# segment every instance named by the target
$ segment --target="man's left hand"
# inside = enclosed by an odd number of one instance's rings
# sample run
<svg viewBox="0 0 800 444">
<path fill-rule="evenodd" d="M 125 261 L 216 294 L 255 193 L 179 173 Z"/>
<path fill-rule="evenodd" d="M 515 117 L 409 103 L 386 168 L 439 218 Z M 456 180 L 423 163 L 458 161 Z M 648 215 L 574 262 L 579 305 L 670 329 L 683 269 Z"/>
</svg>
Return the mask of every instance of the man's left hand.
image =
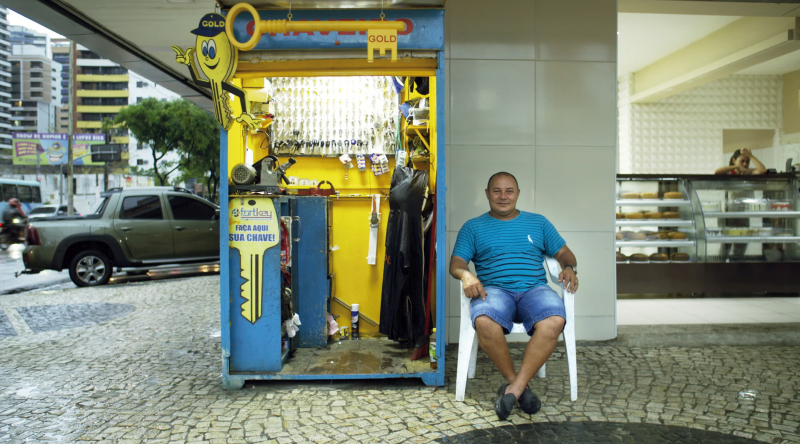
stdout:
<svg viewBox="0 0 800 444">
<path fill-rule="evenodd" d="M 578 286 L 578 279 L 575 273 L 571 267 L 566 267 L 560 272 L 558 280 L 559 283 L 563 283 L 565 290 L 571 293 L 576 293 Z"/>
</svg>

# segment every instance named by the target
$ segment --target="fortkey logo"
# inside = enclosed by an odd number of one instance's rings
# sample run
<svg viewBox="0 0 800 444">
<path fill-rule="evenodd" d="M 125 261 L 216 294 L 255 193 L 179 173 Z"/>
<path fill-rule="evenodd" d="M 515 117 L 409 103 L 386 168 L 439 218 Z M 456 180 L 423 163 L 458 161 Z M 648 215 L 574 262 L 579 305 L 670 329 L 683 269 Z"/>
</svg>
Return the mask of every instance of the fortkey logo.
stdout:
<svg viewBox="0 0 800 444">
<path fill-rule="evenodd" d="M 273 211 L 261 210 L 255 208 L 249 209 L 243 208 L 239 210 L 242 220 L 251 220 L 255 219 L 260 220 L 273 220 Z M 236 209 L 233 210 L 236 211 Z"/>
<path fill-rule="evenodd" d="M 239 210 L 235 208 L 234 208 L 231 213 L 232 216 L 234 217 L 238 217 L 239 215 Z"/>
</svg>

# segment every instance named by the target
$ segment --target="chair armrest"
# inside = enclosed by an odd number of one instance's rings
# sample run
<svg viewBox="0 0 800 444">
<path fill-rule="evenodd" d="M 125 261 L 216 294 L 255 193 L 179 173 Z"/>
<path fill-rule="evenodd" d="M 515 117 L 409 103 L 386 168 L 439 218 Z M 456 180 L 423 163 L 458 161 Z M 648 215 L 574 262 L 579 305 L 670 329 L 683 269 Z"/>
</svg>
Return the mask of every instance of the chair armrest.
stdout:
<svg viewBox="0 0 800 444">
<path fill-rule="evenodd" d="M 463 288 L 463 282 L 459 281 L 460 302 L 461 308 L 461 319 L 470 319 L 470 310 L 471 298 L 466 297 Z"/>
<path fill-rule="evenodd" d="M 560 271 L 560 266 L 557 260 L 549 256 L 545 256 L 545 264 L 551 280 L 554 284 L 558 284 L 558 278 Z"/>
</svg>

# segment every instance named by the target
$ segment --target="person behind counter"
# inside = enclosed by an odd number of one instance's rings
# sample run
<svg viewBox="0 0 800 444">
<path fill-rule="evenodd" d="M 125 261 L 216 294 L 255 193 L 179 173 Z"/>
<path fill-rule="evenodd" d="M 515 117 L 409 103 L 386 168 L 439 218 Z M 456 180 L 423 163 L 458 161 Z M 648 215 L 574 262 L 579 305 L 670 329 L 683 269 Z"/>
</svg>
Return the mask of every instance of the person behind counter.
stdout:
<svg viewBox="0 0 800 444">
<path fill-rule="evenodd" d="M 715 175 L 758 175 L 766 173 L 766 169 L 762 163 L 756 158 L 748 148 L 743 148 L 734 152 L 731 158 L 728 166 L 719 168 L 715 170 Z M 742 199 L 753 199 L 753 192 L 748 190 L 736 191 L 731 190 L 726 192 L 726 200 L 728 203 L 727 211 L 744 211 L 745 209 Z M 727 261 L 734 260 L 740 260 L 744 258 L 748 245 L 743 243 L 732 244 L 724 243 L 720 245 L 720 254 L 723 260 Z M 720 219 L 718 223 L 723 227 L 749 227 L 749 219 L 744 218 L 740 219 Z M 753 169 L 749 168 L 751 159 L 757 168 Z"/>
<path fill-rule="evenodd" d="M 716 169 L 714 174 L 719 175 L 731 174 L 732 175 L 756 175 L 765 174 L 767 170 L 765 166 L 753 155 L 750 149 L 746 148 L 743 148 L 734 152 L 731 158 L 728 166 L 721 167 Z M 750 162 L 752 160 L 756 167 L 757 168 L 749 168 Z"/>
</svg>

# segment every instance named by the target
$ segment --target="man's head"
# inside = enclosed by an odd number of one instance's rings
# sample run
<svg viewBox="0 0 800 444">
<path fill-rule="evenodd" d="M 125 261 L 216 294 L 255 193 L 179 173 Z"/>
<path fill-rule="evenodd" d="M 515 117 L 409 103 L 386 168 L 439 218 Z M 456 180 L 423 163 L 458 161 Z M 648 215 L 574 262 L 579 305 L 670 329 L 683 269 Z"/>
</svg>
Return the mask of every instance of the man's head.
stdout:
<svg viewBox="0 0 800 444">
<path fill-rule="evenodd" d="M 486 196 L 489 202 L 491 210 L 490 212 L 501 218 L 511 217 L 516 215 L 516 203 L 519 196 L 519 189 L 517 180 L 512 174 L 505 172 L 498 172 L 491 176 L 487 185 Z"/>
<path fill-rule="evenodd" d="M 12 207 L 18 208 L 21 205 L 19 200 L 16 198 L 10 198 L 8 202 L 8 205 Z"/>
</svg>

